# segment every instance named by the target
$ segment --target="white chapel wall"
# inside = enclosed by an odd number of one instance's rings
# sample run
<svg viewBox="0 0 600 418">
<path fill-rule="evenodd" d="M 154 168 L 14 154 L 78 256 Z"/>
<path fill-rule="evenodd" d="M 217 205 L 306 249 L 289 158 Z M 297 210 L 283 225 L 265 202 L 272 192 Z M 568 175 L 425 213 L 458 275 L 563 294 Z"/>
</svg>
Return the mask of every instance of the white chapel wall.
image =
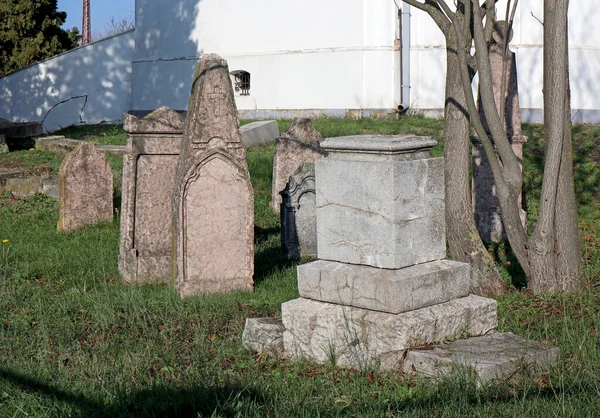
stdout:
<svg viewBox="0 0 600 418">
<path fill-rule="evenodd" d="M 102 122 L 116 123 L 122 120 L 124 113 L 128 111 L 131 105 L 131 65 L 134 49 L 134 31 L 129 31 L 118 35 L 74 49 L 0 78 L 0 117 L 16 122 L 43 121 L 44 131 L 51 132 L 75 124 L 94 124 Z"/>
</svg>

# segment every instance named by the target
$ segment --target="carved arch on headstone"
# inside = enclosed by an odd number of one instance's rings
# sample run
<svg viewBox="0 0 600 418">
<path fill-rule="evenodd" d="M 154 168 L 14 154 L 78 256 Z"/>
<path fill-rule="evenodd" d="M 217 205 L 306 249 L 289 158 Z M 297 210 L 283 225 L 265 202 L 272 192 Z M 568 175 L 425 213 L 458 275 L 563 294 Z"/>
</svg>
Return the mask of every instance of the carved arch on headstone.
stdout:
<svg viewBox="0 0 600 418">
<path fill-rule="evenodd" d="M 205 154 L 200 162 L 189 169 L 184 178 L 184 184 L 179 203 L 179 227 L 182 233 L 180 234 L 179 243 L 181 250 L 181 258 L 177 264 L 182 270 L 179 275 L 181 282 L 177 284 L 180 286 L 186 281 L 190 280 L 190 275 L 194 275 L 188 271 L 189 264 L 187 259 L 190 249 L 190 242 L 188 242 L 188 217 L 198 215 L 187 213 L 187 203 L 191 187 L 200 177 L 207 166 L 211 165 L 217 160 L 231 168 L 231 173 L 236 183 L 241 181 L 242 185 L 234 191 L 227 190 L 223 193 L 234 193 L 243 194 L 244 190 L 247 194 L 247 197 L 241 196 L 235 196 L 242 200 L 236 203 L 246 204 L 252 207 L 249 213 L 253 213 L 253 192 L 251 183 L 249 177 L 246 175 L 247 169 L 242 163 L 222 149 L 213 149 Z M 243 245 L 253 247 L 253 219 L 247 219 L 244 224 L 241 233 L 245 235 L 247 240 Z M 244 262 L 247 263 L 246 269 L 253 270 L 253 251 Z M 214 203 L 208 199 L 204 202 L 209 206 Z M 219 250 L 226 252 L 228 249 L 219 247 Z M 244 208 L 244 213 L 248 213 L 247 208 Z M 244 266 L 240 265 L 240 271 Z"/>
</svg>

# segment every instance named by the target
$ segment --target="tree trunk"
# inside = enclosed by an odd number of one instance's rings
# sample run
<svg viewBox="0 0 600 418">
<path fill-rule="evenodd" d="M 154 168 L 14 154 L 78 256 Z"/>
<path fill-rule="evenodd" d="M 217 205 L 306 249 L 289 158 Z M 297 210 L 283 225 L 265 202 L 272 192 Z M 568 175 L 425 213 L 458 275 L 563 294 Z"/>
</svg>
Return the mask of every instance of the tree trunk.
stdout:
<svg viewBox="0 0 600 418">
<path fill-rule="evenodd" d="M 446 229 L 448 242 L 453 259 L 471 263 L 470 292 L 482 296 L 498 296 L 504 294 L 507 290 L 501 278 L 497 268 L 482 242 L 474 221 L 471 194 L 471 183 L 469 173 L 469 166 L 471 161 L 469 123 L 469 118 L 463 89 L 460 77 L 455 77 L 459 70 L 458 58 L 456 52 L 457 42 L 452 40 L 451 36 L 447 36 L 446 100 L 445 104 L 444 153 L 445 161 Z M 454 31 L 449 34 L 453 36 Z"/>
</svg>

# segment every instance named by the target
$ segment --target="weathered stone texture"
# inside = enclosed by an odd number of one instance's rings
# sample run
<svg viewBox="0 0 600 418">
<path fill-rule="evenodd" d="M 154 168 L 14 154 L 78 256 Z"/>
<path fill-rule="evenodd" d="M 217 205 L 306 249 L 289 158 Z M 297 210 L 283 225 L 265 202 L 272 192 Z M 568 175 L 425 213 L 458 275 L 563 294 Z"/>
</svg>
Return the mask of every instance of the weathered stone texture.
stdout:
<svg viewBox="0 0 600 418">
<path fill-rule="evenodd" d="M 288 259 L 297 259 L 303 256 L 317 257 L 316 202 L 314 164 L 304 163 L 290 179 L 285 189 L 281 192 L 282 200 L 280 213 L 281 227 L 281 242 L 282 248 Z"/>
<path fill-rule="evenodd" d="M 59 201 L 60 205 L 58 226 L 58 230 L 69 231 L 88 225 L 92 225 L 102 221 L 109 221 L 113 219 L 113 175 L 105 155 L 97 149 L 96 145 L 92 143 L 82 143 L 64 159 L 59 172 Z"/>
<path fill-rule="evenodd" d="M 479 387 L 485 385 L 496 380 L 510 380 L 521 373 L 547 367 L 556 363 L 558 358 L 558 348 L 535 341 L 525 339 L 511 333 L 498 333 L 494 332 L 487 335 L 455 341 L 449 344 L 430 347 L 426 350 L 410 350 L 407 354 L 403 366 L 403 371 L 408 374 L 417 374 L 436 380 L 457 371 L 458 367 L 465 368 Z"/>
<path fill-rule="evenodd" d="M 184 120 L 178 113 L 167 107 L 161 107 L 140 120 L 129 113 L 124 116 L 124 128 L 128 135 L 127 153 L 123 160 L 123 187 L 121 207 L 121 218 L 119 269 L 126 282 L 170 281 L 172 272 L 173 241 L 172 226 L 172 202 L 178 158 L 180 151 Z"/>
<path fill-rule="evenodd" d="M 4 134 L 0 134 L 0 154 L 9 152 L 9 148 L 7 144 L 6 139 Z"/>
<path fill-rule="evenodd" d="M 427 152 L 436 142 L 429 139 L 410 136 L 389 136 L 360 136 L 331 138 L 320 144 L 329 153 L 329 157 L 318 161 L 315 166 L 318 185 L 316 199 L 318 258 L 385 268 L 399 268 L 445 258 L 444 178 L 443 159 L 430 157 Z"/>
<path fill-rule="evenodd" d="M 321 149 L 320 144 L 322 137 L 318 131 L 314 128 L 310 119 L 306 118 L 294 118 L 293 122 L 287 130 L 282 133 L 278 141 L 277 150 L 274 156 L 273 165 L 273 179 L 272 186 L 271 205 L 274 210 L 279 211 L 281 200 L 280 192 L 284 190 L 289 179 L 298 169 L 304 163 L 313 163 L 327 154 Z"/>
<path fill-rule="evenodd" d="M 175 248 L 174 272 L 179 294 L 185 296 L 252 288 L 254 267 L 253 234 L 254 221 L 253 194 L 243 147 L 227 62 L 215 54 L 204 54 L 196 66 L 177 170 L 173 200 L 173 221 Z"/>
<path fill-rule="evenodd" d="M 242 337 L 242 344 L 248 349 L 261 352 L 269 352 L 273 354 L 283 354 L 283 333 L 285 330 L 281 318 L 275 318 L 267 317 L 265 318 L 247 318 Z"/>
<path fill-rule="evenodd" d="M 378 363 L 386 370 L 399 367 L 405 349 L 422 344 L 442 341 L 447 338 L 457 338 L 464 332 L 474 335 L 483 335 L 497 326 L 497 301 L 490 299 L 471 295 L 464 298 L 404 313 L 392 314 L 300 298 L 282 304 L 282 320 L 286 330 L 283 335 L 285 354 L 293 358 L 302 358 L 321 363 L 333 361 L 339 365 L 350 366 L 360 368 L 371 367 Z"/>
<path fill-rule="evenodd" d="M 469 264 L 448 260 L 440 260 L 399 269 L 381 269 L 374 267 L 348 264 L 331 261 L 319 260 L 314 262 L 298 266 L 298 285 L 300 296 L 311 299 L 391 313 L 398 313 L 410 311 L 464 297 L 469 294 Z"/>
<path fill-rule="evenodd" d="M 279 130 L 277 121 L 273 120 L 261 121 L 254 122 L 241 126 L 240 131 L 244 148 L 261 145 L 269 145 L 276 142 L 277 138 L 279 138 Z"/>
</svg>

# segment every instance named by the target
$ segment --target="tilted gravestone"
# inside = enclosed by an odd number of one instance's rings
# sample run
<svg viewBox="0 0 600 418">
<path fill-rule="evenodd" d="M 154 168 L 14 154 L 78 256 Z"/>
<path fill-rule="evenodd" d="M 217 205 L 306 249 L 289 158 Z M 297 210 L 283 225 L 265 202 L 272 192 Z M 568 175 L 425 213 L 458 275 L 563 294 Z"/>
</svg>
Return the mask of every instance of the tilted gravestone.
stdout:
<svg viewBox="0 0 600 418">
<path fill-rule="evenodd" d="M 281 192 L 282 200 L 280 212 L 281 228 L 281 243 L 284 253 L 288 259 L 297 259 L 303 256 L 317 257 L 317 249 L 316 206 L 314 164 L 304 163 L 290 179 L 285 189 Z"/>
<path fill-rule="evenodd" d="M 113 217 L 113 176 L 112 171 L 104 154 L 99 150 L 95 144 L 84 142 L 65 158 L 59 170 L 59 203 L 60 207 L 58 225 L 58 231 L 71 231 L 87 225 L 92 225 L 104 221 L 111 221 Z"/>
<path fill-rule="evenodd" d="M 127 282 L 170 281 L 172 268 L 173 239 L 172 230 L 172 198 L 184 124 L 184 119 L 175 111 L 167 107 L 162 107 L 141 119 L 129 114 L 124 114 L 124 129 L 128 134 L 127 152 L 123 160 L 123 186 L 121 208 L 119 271 Z"/>
<path fill-rule="evenodd" d="M 284 190 L 289 179 L 303 163 L 313 163 L 326 155 L 319 145 L 322 138 L 320 134 L 313 126 L 310 118 L 294 118 L 293 122 L 287 130 L 282 133 L 278 141 L 277 150 L 274 156 L 273 165 L 273 174 L 271 200 L 271 206 L 275 211 L 279 211 L 281 200 L 280 192 Z"/>
<path fill-rule="evenodd" d="M 490 62 L 495 103 L 498 110 L 504 105 L 504 126 L 507 137 L 517 158 L 522 166 L 523 152 L 523 144 L 528 138 L 522 134 L 518 90 L 518 84 L 515 54 L 509 49 L 507 43 L 512 39 L 512 32 L 506 40 L 506 22 L 498 21 L 493 35 L 494 43 L 490 49 Z M 478 229 L 483 240 L 489 243 L 502 241 L 504 234 L 500 205 L 497 197 L 495 183 L 488 158 L 480 141 L 474 137 L 472 152 L 473 184 L 473 196 L 474 216 Z M 485 130 L 489 133 L 489 127 L 480 103 L 480 115 Z M 505 69 L 505 95 L 502 99 L 502 82 Z M 526 213 L 522 210 L 521 217 L 524 225 L 526 220 Z M 506 47 L 506 63 L 504 63 L 504 53 Z M 523 201 L 518 201 L 520 207 Z"/>
<path fill-rule="evenodd" d="M 253 285 L 254 256 L 253 245 L 254 212 L 253 207 L 253 192 L 241 139 L 236 107 L 227 62 L 216 54 L 204 54 L 196 67 L 184 130 L 173 195 L 174 263 L 173 269 L 178 291 L 181 296 L 230 291 L 240 289 L 251 289 Z"/>
</svg>

